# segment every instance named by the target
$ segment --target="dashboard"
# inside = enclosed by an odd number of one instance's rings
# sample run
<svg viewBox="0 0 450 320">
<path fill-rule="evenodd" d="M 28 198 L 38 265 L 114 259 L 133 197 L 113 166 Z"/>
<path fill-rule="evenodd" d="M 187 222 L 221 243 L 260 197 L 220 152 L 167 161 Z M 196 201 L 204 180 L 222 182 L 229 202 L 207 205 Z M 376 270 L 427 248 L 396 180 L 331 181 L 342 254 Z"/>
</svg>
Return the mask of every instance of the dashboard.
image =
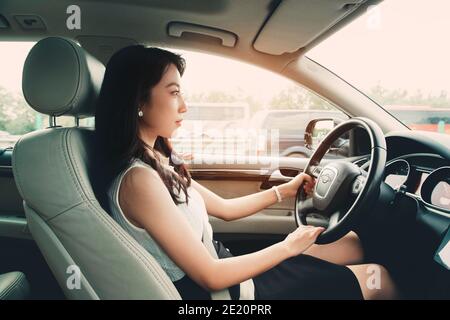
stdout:
<svg viewBox="0 0 450 320">
<path fill-rule="evenodd" d="M 431 203 L 436 205 L 437 206 L 445 208 L 450 211 L 450 186 L 449 181 L 443 182 L 443 181 L 438 183 L 432 191 L 431 196 Z"/>
<path fill-rule="evenodd" d="M 411 135 L 411 133 L 406 137 L 400 137 L 395 135 L 386 137 L 388 156 L 385 170 L 384 179 L 385 183 L 396 190 L 401 190 L 421 200 L 427 204 L 437 209 L 446 213 L 450 213 L 450 148 L 438 141 L 424 137 L 419 134 Z"/>
<path fill-rule="evenodd" d="M 401 158 L 397 158 L 386 165 L 384 181 L 394 189 L 399 190 L 402 186 L 406 192 L 413 193 L 417 195 L 420 195 L 421 186 L 430 173 L 419 169 L 416 166 L 412 165 L 406 160 Z"/>
<path fill-rule="evenodd" d="M 450 212 L 450 166 L 443 166 L 436 169 L 432 168 L 425 168 L 417 165 L 411 160 L 415 158 L 408 157 L 405 159 L 400 157 L 388 163 L 386 167 L 384 181 L 395 190 L 403 189 L 403 190 L 419 197 L 427 203 Z M 416 155 L 416 157 L 433 157 L 436 155 Z"/>
<path fill-rule="evenodd" d="M 374 210 L 378 223 L 371 221 L 371 227 L 378 232 L 382 228 L 384 236 L 379 239 L 379 243 L 387 239 L 380 255 L 380 259 L 386 259 L 385 263 L 390 270 L 398 268 L 400 274 L 407 274 L 409 279 L 423 279 L 422 285 L 417 283 L 417 292 L 434 291 L 444 292 L 443 296 L 448 299 L 450 291 L 450 265 L 442 248 L 447 248 L 450 225 L 450 135 L 434 134 L 412 131 L 390 133 L 386 135 L 386 147 L 387 155 L 384 173 L 384 182 L 383 189 L 387 199 L 392 206 L 383 206 L 381 210 Z M 365 154 L 364 164 L 360 167 L 365 170 L 370 166 L 367 160 L 371 156 Z M 391 194 L 389 187 L 398 191 Z"/>
</svg>

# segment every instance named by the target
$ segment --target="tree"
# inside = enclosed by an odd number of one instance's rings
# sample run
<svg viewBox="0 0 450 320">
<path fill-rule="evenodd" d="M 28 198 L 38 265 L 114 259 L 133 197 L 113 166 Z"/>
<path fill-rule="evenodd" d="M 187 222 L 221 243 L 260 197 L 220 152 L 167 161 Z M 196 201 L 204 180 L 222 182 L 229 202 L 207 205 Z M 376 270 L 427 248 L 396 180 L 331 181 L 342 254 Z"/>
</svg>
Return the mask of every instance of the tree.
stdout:
<svg viewBox="0 0 450 320">
<path fill-rule="evenodd" d="M 333 110 L 334 108 L 330 103 L 323 98 L 304 88 L 300 86 L 292 86 L 288 88 L 281 91 L 275 96 L 272 99 L 270 103 L 270 109 L 306 109 Z"/>
<path fill-rule="evenodd" d="M 4 88 L 0 87 L 0 130 L 6 131 L 12 135 L 21 135 L 31 131 L 35 130 L 35 120 L 37 113 L 29 106 L 21 95 L 12 93 Z"/>
<path fill-rule="evenodd" d="M 368 95 L 378 103 L 381 105 L 421 105 L 434 107 L 439 108 L 446 107 L 450 107 L 450 100 L 448 96 L 446 91 L 442 90 L 436 95 L 429 93 L 425 96 L 423 92 L 420 89 L 411 94 L 407 90 L 398 88 L 398 89 L 391 90 L 384 88 L 379 84 L 378 84 L 369 90 Z"/>
<path fill-rule="evenodd" d="M 233 93 L 222 91 L 211 91 L 206 93 L 204 92 L 191 94 L 187 94 L 185 98 L 188 103 L 203 103 L 207 102 L 212 103 L 230 103 L 243 102 L 247 104 L 250 109 L 250 113 L 253 113 L 261 109 L 262 103 L 254 98 L 253 96 L 246 94 L 242 88 L 238 88 L 237 92 Z"/>
</svg>

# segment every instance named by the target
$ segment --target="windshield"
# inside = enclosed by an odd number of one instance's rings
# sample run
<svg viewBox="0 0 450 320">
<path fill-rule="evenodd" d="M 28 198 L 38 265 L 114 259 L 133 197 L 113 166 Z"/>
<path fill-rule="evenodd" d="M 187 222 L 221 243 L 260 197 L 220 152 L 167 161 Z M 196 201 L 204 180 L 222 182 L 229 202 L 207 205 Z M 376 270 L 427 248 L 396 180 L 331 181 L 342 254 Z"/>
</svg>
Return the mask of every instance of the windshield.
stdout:
<svg viewBox="0 0 450 320">
<path fill-rule="evenodd" d="M 411 129 L 433 131 L 450 134 L 450 77 L 450 45 L 447 40 L 450 23 L 448 16 L 450 9 L 450 0 L 435 0 L 428 2 L 417 0 L 385 0 L 377 6 L 370 7 L 364 14 L 308 52 L 308 57 L 326 67 L 365 93 Z"/>
<path fill-rule="evenodd" d="M 186 120 L 193 120 L 216 121 L 224 121 L 225 118 L 227 121 L 234 120 L 238 120 L 245 119 L 247 115 L 245 106 L 227 106 L 223 104 L 199 106 L 194 104 L 188 104 L 188 110 L 183 118 Z"/>
<path fill-rule="evenodd" d="M 303 135 L 307 125 L 311 120 L 318 118 L 333 118 L 346 119 L 341 113 L 333 111 L 303 111 L 275 111 L 268 114 L 262 128 L 268 129 L 272 129 L 279 128 L 279 132 L 281 136 L 286 135 Z"/>
</svg>

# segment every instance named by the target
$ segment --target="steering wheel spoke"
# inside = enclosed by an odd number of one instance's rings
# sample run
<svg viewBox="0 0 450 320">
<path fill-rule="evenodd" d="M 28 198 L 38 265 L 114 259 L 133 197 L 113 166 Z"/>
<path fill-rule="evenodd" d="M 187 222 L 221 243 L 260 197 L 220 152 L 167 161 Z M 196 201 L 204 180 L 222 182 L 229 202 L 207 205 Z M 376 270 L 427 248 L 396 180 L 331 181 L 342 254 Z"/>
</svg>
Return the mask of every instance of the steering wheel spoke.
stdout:
<svg viewBox="0 0 450 320">
<path fill-rule="evenodd" d="M 328 228 L 333 228 L 339 223 L 340 219 L 341 212 L 339 211 L 337 211 L 332 214 L 331 215 L 328 222 Z"/>
<path fill-rule="evenodd" d="M 351 186 L 350 192 L 351 196 L 355 197 L 359 195 L 359 194 L 363 188 L 366 182 L 366 178 L 365 176 L 361 174 L 362 175 L 358 175 L 354 180 Z"/>
<path fill-rule="evenodd" d="M 307 225 L 307 218 L 308 214 L 315 211 L 315 209 L 313 203 L 313 198 L 309 197 L 302 200 L 300 204 L 298 204 L 299 208 L 297 209 L 296 210 L 296 214 L 297 224 L 300 225 Z"/>
</svg>

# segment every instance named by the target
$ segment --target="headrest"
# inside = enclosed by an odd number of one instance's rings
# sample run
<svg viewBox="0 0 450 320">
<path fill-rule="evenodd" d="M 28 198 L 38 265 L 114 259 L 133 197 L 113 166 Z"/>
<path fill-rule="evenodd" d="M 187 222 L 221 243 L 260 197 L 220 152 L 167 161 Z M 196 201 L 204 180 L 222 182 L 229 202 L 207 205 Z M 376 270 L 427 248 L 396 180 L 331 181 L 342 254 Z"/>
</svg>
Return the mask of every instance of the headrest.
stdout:
<svg viewBox="0 0 450 320">
<path fill-rule="evenodd" d="M 80 118 L 95 116 L 95 102 L 101 87 L 105 69 L 104 65 L 86 52 L 72 40 L 55 37 L 48 37 L 37 42 L 30 51 L 25 62 L 23 71 L 22 86 L 24 96 L 29 105 L 38 112 L 52 116 L 69 115 L 76 116 Z"/>
</svg>

